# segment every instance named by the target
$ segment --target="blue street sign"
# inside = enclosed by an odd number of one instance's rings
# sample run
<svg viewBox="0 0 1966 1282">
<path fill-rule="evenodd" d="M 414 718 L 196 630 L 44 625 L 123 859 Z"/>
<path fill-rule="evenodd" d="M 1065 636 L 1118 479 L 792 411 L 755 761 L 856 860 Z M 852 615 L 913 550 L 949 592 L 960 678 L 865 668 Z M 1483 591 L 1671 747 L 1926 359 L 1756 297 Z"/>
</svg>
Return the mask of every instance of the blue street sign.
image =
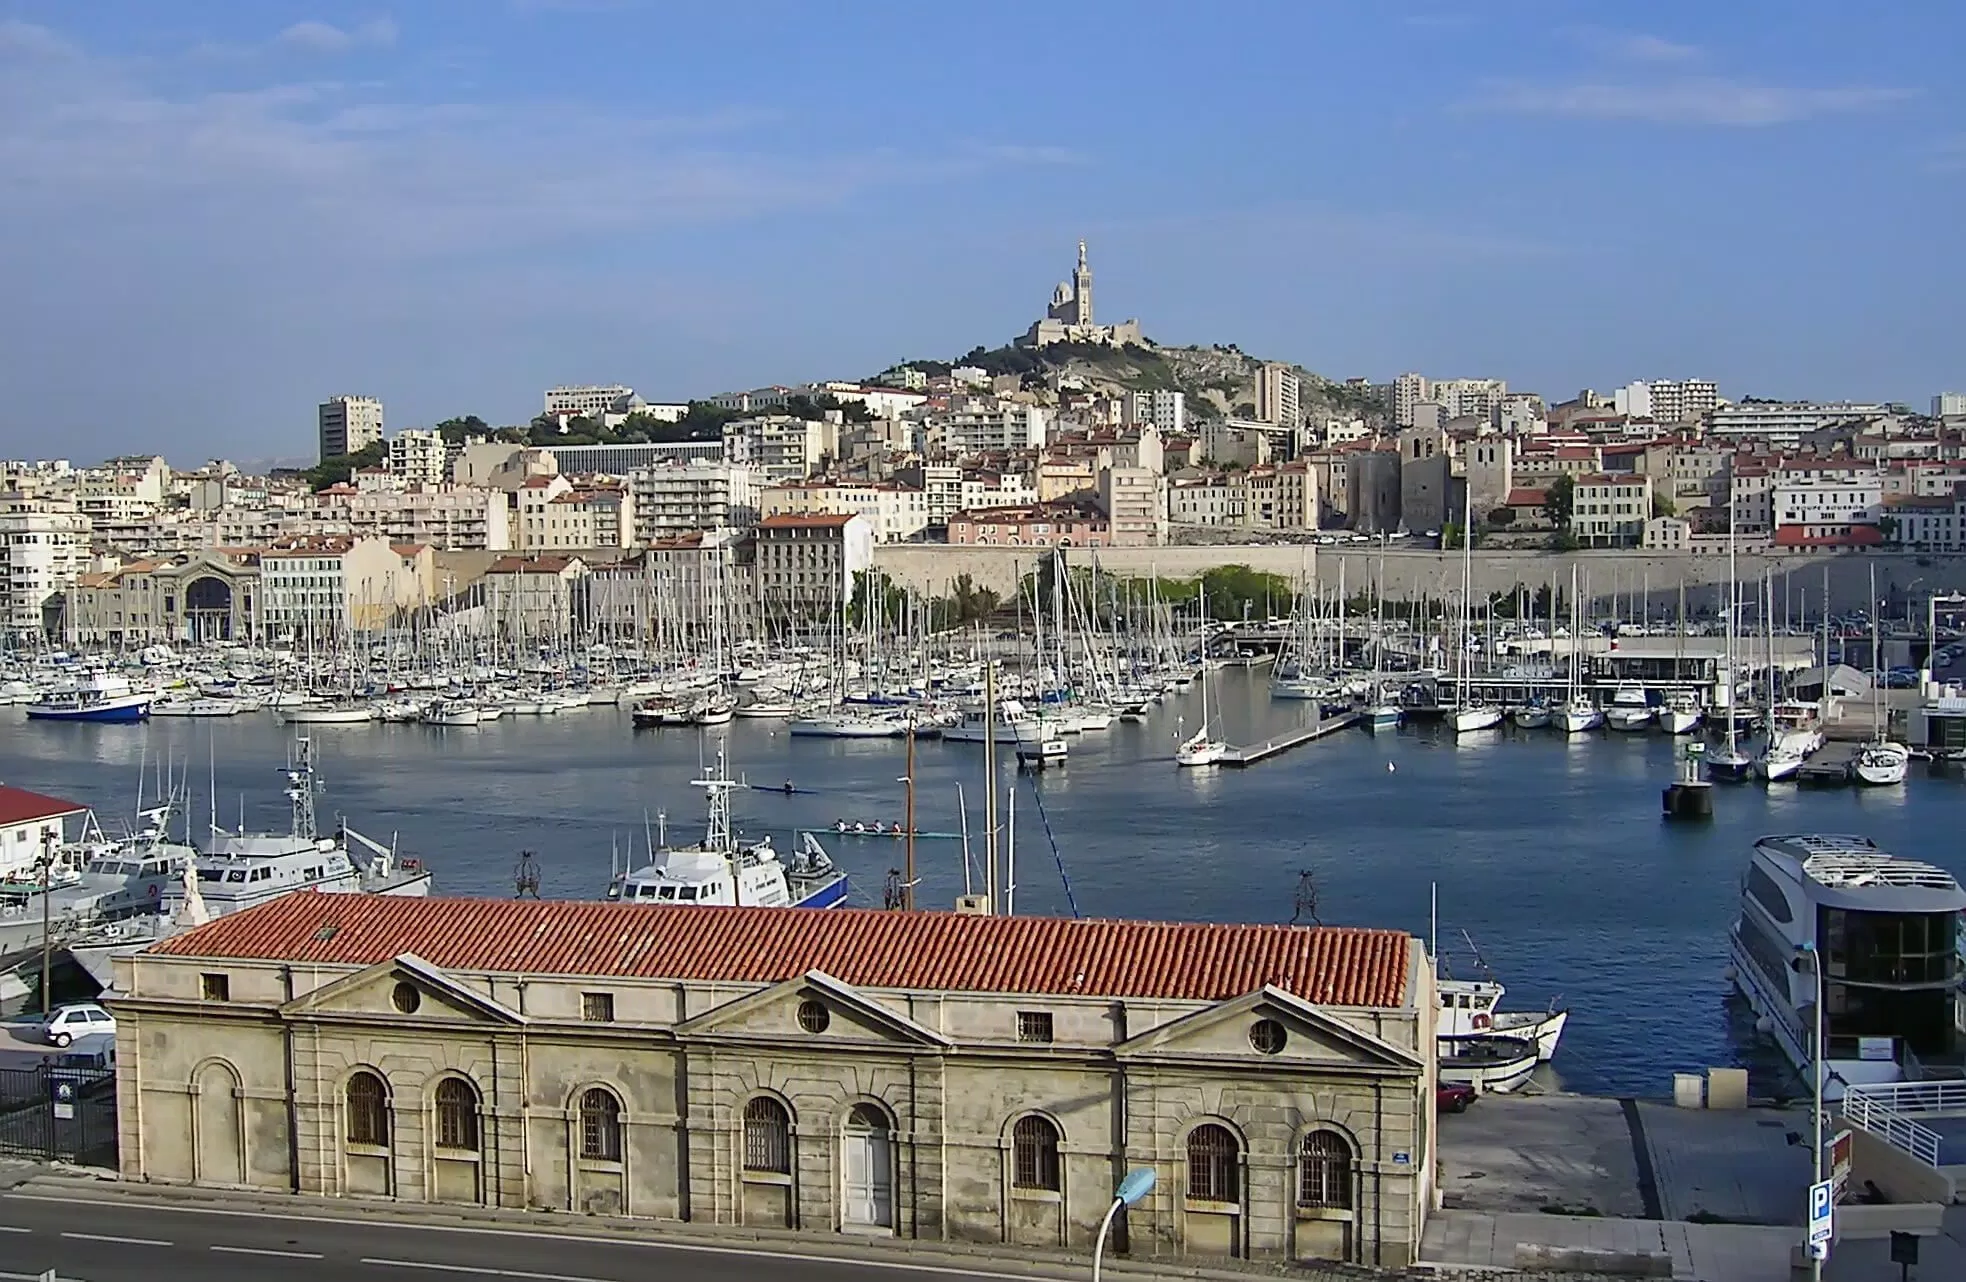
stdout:
<svg viewBox="0 0 1966 1282">
<path fill-rule="evenodd" d="M 1812 1247 L 1819 1245 L 1826 1248 L 1833 1235 L 1833 1185 L 1829 1180 L 1811 1185 L 1809 1192 L 1808 1240 Z"/>
</svg>

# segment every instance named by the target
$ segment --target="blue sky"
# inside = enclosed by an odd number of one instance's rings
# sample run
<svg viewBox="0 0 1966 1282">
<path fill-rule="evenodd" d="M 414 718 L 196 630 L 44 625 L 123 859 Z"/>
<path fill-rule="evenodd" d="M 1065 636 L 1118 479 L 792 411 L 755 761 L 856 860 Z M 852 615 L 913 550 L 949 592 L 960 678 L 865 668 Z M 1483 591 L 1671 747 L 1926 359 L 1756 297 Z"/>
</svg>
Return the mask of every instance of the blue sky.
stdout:
<svg viewBox="0 0 1966 1282">
<path fill-rule="evenodd" d="M 1135 315 L 1162 342 L 1230 342 L 1331 375 L 1498 376 L 1555 398 L 1640 377 L 1712 376 L 1727 395 L 1925 398 L 1966 384 L 1959 325 L 1966 117 L 1951 57 L 1966 36 L 1966 4 L 1761 0 L 1584 4 L 1539 0 L 904 3 L 879 0 L 420 0 L 358 5 L 280 0 L 0 0 L 0 456 L 73 455 L 156 447 L 178 462 L 307 454 L 317 400 L 343 390 L 383 396 L 392 429 L 463 413 L 523 422 L 552 382 L 627 381 L 653 399 L 875 371 L 894 360 L 1008 341 L 1040 309 L 1082 235 L 1091 242 L 1102 320 Z"/>
</svg>

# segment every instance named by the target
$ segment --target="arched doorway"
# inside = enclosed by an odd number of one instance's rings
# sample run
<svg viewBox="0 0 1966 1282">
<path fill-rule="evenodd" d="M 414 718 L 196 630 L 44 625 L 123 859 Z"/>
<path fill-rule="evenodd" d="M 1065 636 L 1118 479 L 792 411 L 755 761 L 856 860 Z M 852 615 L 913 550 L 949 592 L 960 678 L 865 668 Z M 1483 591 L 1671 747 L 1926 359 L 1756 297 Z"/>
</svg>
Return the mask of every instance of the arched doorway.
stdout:
<svg viewBox="0 0 1966 1282">
<path fill-rule="evenodd" d="M 185 614 L 191 643 L 232 640 L 233 590 L 224 580 L 208 575 L 192 580 L 185 592 Z"/>
<path fill-rule="evenodd" d="M 853 1108 L 843 1134 L 843 1227 L 851 1231 L 891 1231 L 894 1227 L 892 1127 L 885 1113 L 875 1106 L 862 1103 Z"/>
</svg>

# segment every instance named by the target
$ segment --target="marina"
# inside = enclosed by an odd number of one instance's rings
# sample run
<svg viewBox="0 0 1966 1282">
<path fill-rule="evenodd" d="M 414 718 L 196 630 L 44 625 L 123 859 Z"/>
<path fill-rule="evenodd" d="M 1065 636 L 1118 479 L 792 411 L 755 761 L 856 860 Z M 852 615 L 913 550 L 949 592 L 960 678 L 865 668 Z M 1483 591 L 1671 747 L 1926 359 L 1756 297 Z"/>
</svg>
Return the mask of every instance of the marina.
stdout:
<svg viewBox="0 0 1966 1282">
<path fill-rule="evenodd" d="M 1019 914 L 1233 921 L 1315 920 L 1426 929 L 1430 886 L 1439 886 L 1444 932 L 1470 931 L 1522 1011 L 1558 1002 L 1574 1014 L 1553 1062 L 1535 1068 L 1532 1082 L 1594 1092 L 1665 1093 L 1674 1072 L 1717 1064 L 1749 1067 L 1759 1093 L 1794 1092 L 1794 1069 L 1763 1035 L 1725 977 L 1745 855 L 1766 832 L 1863 832 L 1893 851 L 1966 872 L 1952 834 L 1963 781 L 1950 765 L 1919 761 L 1901 787 L 1816 789 L 1754 783 L 1717 788 L 1713 820 L 1693 827 L 1660 823 L 1657 790 L 1673 775 L 1680 740 L 1660 732 L 1564 734 L 1506 726 L 1456 736 L 1441 718 L 1406 718 L 1399 727 L 1328 733 L 1252 770 L 1178 770 L 1169 758 L 1200 702 L 1195 689 L 1100 731 L 1075 733 L 1065 770 L 1018 773 L 1008 744 L 998 744 L 999 789 L 1016 807 L 997 821 L 1014 854 L 1014 903 Z M 700 822 L 703 780 L 721 746 L 742 789 L 730 792 L 730 825 L 740 840 L 819 833 L 849 886 L 846 903 L 875 907 L 904 853 L 904 745 L 900 740 L 806 737 L 769 718 L 635 734 L 620 705 L 592 704 L 550 717 L 504 717 L 459 735 L 391 722 L 307 725 L 333 828 L 344 814 L 431 872 L 436 893 L 512 897 L 515 860 L 531 850 L 536 893 L 548 898 L 600 899 L 614 851 L 646 849 L 651 831 Z M 297 731 L 268 713 L 132 725 L 35 724 L 0 709 L 0 781 L 88 803 L 111 832 L 128 826 L 141 772 L 174 761 L 202 825 L 214 790 L 228 829 L 280 832 L 292 823 L 279 774 Z M 921 737 L 914 767 L 918 902 L 949 906 L 978 882 L 986 825 L 982 750 Z M 1303 732 L 1306 703 L 1272 700 L 1264 668 L 1211 671 L 1211 719 L 1225 739 L 1250 745 Z"/>
</svg>

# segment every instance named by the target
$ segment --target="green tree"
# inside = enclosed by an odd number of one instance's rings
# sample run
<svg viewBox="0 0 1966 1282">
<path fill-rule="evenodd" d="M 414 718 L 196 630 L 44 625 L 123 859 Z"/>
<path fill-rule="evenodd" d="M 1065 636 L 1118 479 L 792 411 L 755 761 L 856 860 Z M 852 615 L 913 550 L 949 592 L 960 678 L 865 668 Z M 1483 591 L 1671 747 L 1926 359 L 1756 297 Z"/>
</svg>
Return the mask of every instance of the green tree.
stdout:
<svg viewBox="0 0 1966 1282">
<path fill-rule="evenodd" d="M 1652 516 L 1657 517 L 1674 517 L 1677 513 L 1676 505 L 1672 499 L 1666 495 L 1655 492 L 1652 499 Z"/>
<path fill-rule="evenodd" d="M 356 453 L 328 458 L 302 473 L 312 491 L 318 492 L 334 485 L 348 482 L 356 471 L 381 465 L 387 456 L 387 444 L 377 440 Z"/>
<path fill-rule="evenodd" d="M 1516 519 L 1516 514 L 1513 508 L 1503 505 L 1492 510 L 1488 515 L 1488 524 L 1492 527 L 1500 528 L 1512 525 Z"/>
<path fill-rule="evenodd" d="M 1001 598 L 993 590 L 977 586 L 969 573 L 962 573 L 951 583 L 950 595 L 937 601 L 936 623 L 939 628 L 961 627 L 984 621 L 995 615 L 1001 605 Z"/>
<path fill-rule="evenodd" d="M 475 415 L 468 415 L 444 420 L 435 425 L 445 441 L 452 444 L 461 443 L 469 436 L 489 437 L 492 430 L 485 420 Z"/>
<path fill-rule="evenodd" d="M 1574 496 L 1575 482 L 1573 477 L 1567 473 L 1558 476 L 1547 488 L 1542 508 L 1544 516 L 1561 530 L 1567 531 L 1574 508 Z"/>
</svg>

